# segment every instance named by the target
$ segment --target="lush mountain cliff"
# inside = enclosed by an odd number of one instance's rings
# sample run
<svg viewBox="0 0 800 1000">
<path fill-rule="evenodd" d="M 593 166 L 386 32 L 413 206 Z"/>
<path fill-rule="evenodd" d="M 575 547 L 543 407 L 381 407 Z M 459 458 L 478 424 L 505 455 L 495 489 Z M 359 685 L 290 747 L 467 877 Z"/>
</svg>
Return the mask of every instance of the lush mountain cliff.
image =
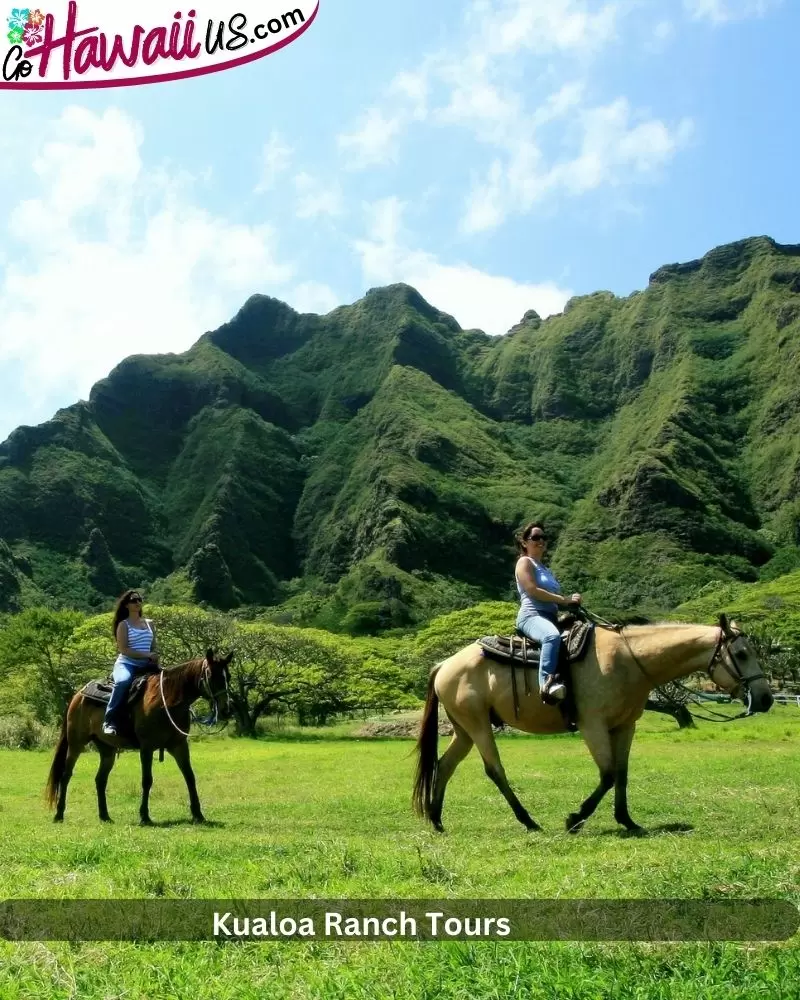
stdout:
<svg viewBox="0 0 800 1000">
<path fill-rule="evenodd" d="M 531 311 L 503 338 L 467 331 L 404 284 L 379 289 L 325 316 L 301 315 L 276 300 L 254 295 L 231 322 L 204 336 L 186 354 L 128 358 L 92 389 L 90 399 L 63 410 L 45 425 L 18 428 L 0 448 L 0 604 L 8 608 L 46 596 L 88 608 L 104 605 L 125 585 L 143 586 L 162 598 L 195 599 L 222 607 L 270 605 L 276 618 L 360 631 L 404 624 L 480 598 L 511 596 L 514 530 L 532 517 L 546 517 L 554 535 L 553 564 L 566 587 L 581 589 L 598 611 L 658 613 L 692 597 L 712 581 L 767 579 L 800 566 L 800 248 L 758 238 L 715 249 L 698 261 L 664 267 L 652 275 L 647 289 L 623 299 L 603 292 L 571 300 L 562 314 L 543 321 Z"/>
</svg>

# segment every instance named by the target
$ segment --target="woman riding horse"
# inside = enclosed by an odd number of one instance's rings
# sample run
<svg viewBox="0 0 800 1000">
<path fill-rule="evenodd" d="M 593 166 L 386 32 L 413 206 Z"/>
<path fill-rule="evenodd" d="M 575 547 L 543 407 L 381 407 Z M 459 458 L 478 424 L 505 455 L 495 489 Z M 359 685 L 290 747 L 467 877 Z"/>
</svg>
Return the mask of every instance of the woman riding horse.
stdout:
<svg viewBox="0 0 800 1000">
<path fill-rule="evenodd" d="M 557 623 L 557 610 L 560 605 L 580 604 L 582 599 L 579 593 L 573 593 L 569 599 L 562 596 L 560 584 L 552 572 L 544 564 L 544 553 L 548 542 L 543 524 L 536 520 L 525 527 L 517 543 L 522 552 L 516 563 L 515 576 L 520 602 L 516 623 L 517 629 L 541 644 L 539 672 L 539 689 L 544 698 L 559 701 L 566 697 L 566 688 L 562 682 L 553 683 L 553 675 L 557 667 L 561 638 Z"/>
<path fill-rule="evenodd" d="M 152 621 L 141 617 L 143 600 L 139 591 L 132 589 L 122 594 L 117 603 L 113 623 L 113 632 L 119 653 L 113 668 L 113 690 L 106 710 L 102 731 L 106 736 L 118 736 L 118 718 L 134 678 L 137 674 L 160 664 L 155 629 Z"/>
</svg>

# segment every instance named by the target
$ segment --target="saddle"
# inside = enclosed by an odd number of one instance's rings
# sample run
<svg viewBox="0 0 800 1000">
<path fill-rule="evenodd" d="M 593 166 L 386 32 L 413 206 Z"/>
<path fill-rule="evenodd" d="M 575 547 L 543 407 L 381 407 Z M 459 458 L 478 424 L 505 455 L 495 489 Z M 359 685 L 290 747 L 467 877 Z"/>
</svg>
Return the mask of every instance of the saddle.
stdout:
<svg viewBox="0 0 800 1000">
<path fill-rule="evenodd" d="M 558 625 L 561 636 L 558 664 L 553 676 L 553 683 L 559 681 L 566 686 L 566 697 L 560 702 L 548 695 L 547 688 L 541 693 L 542 702 L 559 706 L 567 729 L 571 732 L 577 731 L 577 710 L 574 697 L 572 665 L 584 658 L 594 626 L 592 622 L 570 614 L 559 616 Z M 531 693 L 529 670 L 538 673 L 541 649 L 540 643 L 527 637 L 517 628 L 513 635 L 489 635 L 477 640 L 482 649 L 483 654 L 511 668 L 511 673 L 515 718 L 519 717 L 519 702 L 516 669 L 522 667 L 526 696 Z"/>
<path fill-rule="evenodd" d="M 152 665 L 147 667 L 135 676 L 129 688 L 125 702 L 119 707 L 116 720 L 119 735 L 128 743 L 127 749 L 139 747 L 140 743 L 134 729 L 131 709 L 144 695 L 148 681 L 151 676 L 158 675 L 161 671 L 160 667 Z M 90 681 L 82 688 L 80 693 L 88 700 L 106 706 L 110 700 L 113 688 L 113 678 L 110 674 L 104 681 L 94 680 Z M 159 752 L 159 760 L 163 762 L 164 756 L 163 746 Z"/>
<path fill-rule="evenodd" d="M 102 705 L 107 705 L 111 697 L 113 686 L 113 680 L 111 676 L 102 681 L 94 680 L 87 683 L 80 692 L 86 699 Z M 160 672 L 160 668 L 153 667 L 137 674 L 130 685 L 125 705 L 129 707 L 136 703 L 143 695 L 149 677 Z"/>
</svg>

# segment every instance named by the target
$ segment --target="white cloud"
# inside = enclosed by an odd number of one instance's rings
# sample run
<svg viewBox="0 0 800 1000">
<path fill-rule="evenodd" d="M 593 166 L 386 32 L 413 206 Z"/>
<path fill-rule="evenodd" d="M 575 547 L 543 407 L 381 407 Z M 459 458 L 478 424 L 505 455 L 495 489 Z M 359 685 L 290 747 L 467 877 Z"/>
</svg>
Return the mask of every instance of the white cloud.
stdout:
<svg viewBox="0 0 800 1000">
<path fill-rule="evenodd" d="M 277 132 L 273 131 L 263 147 L 261 155 L 261 173 L 256 189 L 256 193 L 263 193 L 275 187 L 278 177 L 286 171 L 291 164 L 294 151 Z"/>
<path fill-rule="evenodd" d="M 54 409 L 87 396 L 91 385 L 130 354 L 177 352 L 187 349 L 204 332 L 229 319 L 253 291 L 262 291 L 304 304 L 330 304 L 334 293 L 324 286 L 301 283 L 293 287 L 295 267 L 281 260 L 275 231 L 270 225 L 238 224 L 214 215 L 193 202 L 191 178 L 146 168 L 142 159 L 143 130 L 137 123 L 113 107 L 101 114 L 70 106 L 53 125 L 33 157 L 33 170 L 41 185 L 37 195 L 13 208 L 9 229 L 17 244 L 0 278 L 0 366 L 20 374 L 12 395 L 6 391 L 0 412 L 0 441 L 19 423 L 36 423 L 51 416 Z"/>
<path fill-rule="evenodd" d="M 358 168 L 383 164 L 392 160 L 395 154 L 395 142 L 405 124 L 404 115 L 387 116 L 378 107 L 372 107 L 366 111 L 354 133 L 342 133 L 338 138 L 339 149 L 350 154 L 349 167 Z"/>
<path fill-rule="evenodd" d="M 325 215 L 333 217 L 341 216 L 344 212 L 344 199 L 340 187 L 331 185 L 327 186 L 306 172 L 301 172 L 295 178 L 295 189 L 297 198 L 296 213 L 299 218 L 312 219 Z"/>
<path fill-rule="evenodd" d="M 653 42 L 657 47 L 668 43 L 675 37 L 676 31 L 674 23 L 668 20 L 661 20 L 655 26 L 653 30 Z"/>
<path fill-rule="evenodd" d="M 334 291 L 326 284 L 313 281 L 306 281 L 295 285 L 287 296 L 285 301 L 299 312 L 309 312 L 324 315 L 342 304 Z"/>
<path fill-rule="evenodd" d="M 608 2 L 599 6 L 582 0 L 474 0 L 467 14 L 471 45 L 492 55 L 505 57 L 524 50 L 539 54 L 569 51 L 587 52 L 596 51 L 616 36 L 617 26 L 624 5 L 620 2 Z"/>
<path fill-rule="evenodd" d="M 755 17 L 765 16 L 768 12 L 781 4 L 783 0 L 684 0 L 685 8 L 694 19 L 705 19 L 717 24 Z"/>
<path fill-rule="evenodd" d="M 531 212 L 546 197 L 577 197 L 605 186 L 617 187 L 654 176 L 686 144 L 693 124 L 687 120 L 673 123 L 636 111 L 624 95 L 605 104 L 593 104 L 587 74 L 593 57 L 619 40 L 621 21 L 637 5 L 621 0 L 475 0 L 467 8 L 463 37 L 444 50 L 429 54 L 414 68 L 399 73 L 388 87 L 385 101 L 370 108 L 356 131 L 340 136 L 339 144 L 351 167 L 364 169 L 396 160 L 402 135 L 413 122 L 461 129 L 488 150 L 488 159 L 480 171 L 471 170 L 471 189 L 465 201 L 459 229 L 469 235 L 500 226 L 509 216 Z M 654 37 L 665 41 L 671 26 L 662 20 Z M 531 55 L 536 61 L 536 75 L 530 75 Z M 553 89 L 552 79 L 566 81 Z"/>
<path fill-rule="evenodd" d="M 635 122 L 628 99 L 620 98 L 608 105 L 586 109 L 573 113 L 573 126 L 580 136 L 579 148 L 573 157 L 550 164 L 535 142 L 524 137 L 506 140 L 506 157 L 496 157 L 483 179 L 475 183 L 466 200 L 462 228 L 467 233 L 480 232 L 499 225 L 513 212 L 528 212 L 543 199 L 565 194 L 578 196 L 606 185 L 615 186 L 651 176 L 691 139 L 694 124 L 686 118 L 673 127 L 656 118 Z"/>
<path fill-rule="evenodd" d="M 492 334 L 503 334 L 519 321 L 526 311 L 533 308 L 543 317 L 562 311 L 572 292 L 549 282 L 538 284 L 518 282 L 505 276 L 489 274 L 465 263 L 443 264 L 433 253 L 408 249 L 403 231 L 403 202 L 392 196 L 369 207 L 369 237 L 355 242 L 354 247 L 360 258 L 365 282 L 372 284 L 406 283 L 416 288 L 433 306 L 453 315 L 464 328 L 477 328 Z"/>
</svg>

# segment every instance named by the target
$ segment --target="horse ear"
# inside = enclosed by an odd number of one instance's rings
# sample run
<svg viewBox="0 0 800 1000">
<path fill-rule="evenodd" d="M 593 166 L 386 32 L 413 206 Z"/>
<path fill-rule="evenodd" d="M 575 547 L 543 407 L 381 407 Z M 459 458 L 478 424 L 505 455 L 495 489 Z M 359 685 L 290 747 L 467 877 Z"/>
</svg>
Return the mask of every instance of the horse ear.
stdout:
<svg viewBox="0 0 800 1000">
<path fill-rule="evenodd" d="M 223 660 L 224 663 L 229 665 L 232 661 L 234 657 L 234 650 L 231 650 Z"/>
<path fill-rule="evenodd" d="M 205 655 L 209 665 L 214 662 L 214 653 L 213 648 L 209 647 L 207 650 Z"/>
<path fill-rule="evenodd" d="M 719 626 L 727 636 L 730 634 L 730 630 L 728 621 L 727 616 L 722 612 L 719 617 Z"/>
</svg>

